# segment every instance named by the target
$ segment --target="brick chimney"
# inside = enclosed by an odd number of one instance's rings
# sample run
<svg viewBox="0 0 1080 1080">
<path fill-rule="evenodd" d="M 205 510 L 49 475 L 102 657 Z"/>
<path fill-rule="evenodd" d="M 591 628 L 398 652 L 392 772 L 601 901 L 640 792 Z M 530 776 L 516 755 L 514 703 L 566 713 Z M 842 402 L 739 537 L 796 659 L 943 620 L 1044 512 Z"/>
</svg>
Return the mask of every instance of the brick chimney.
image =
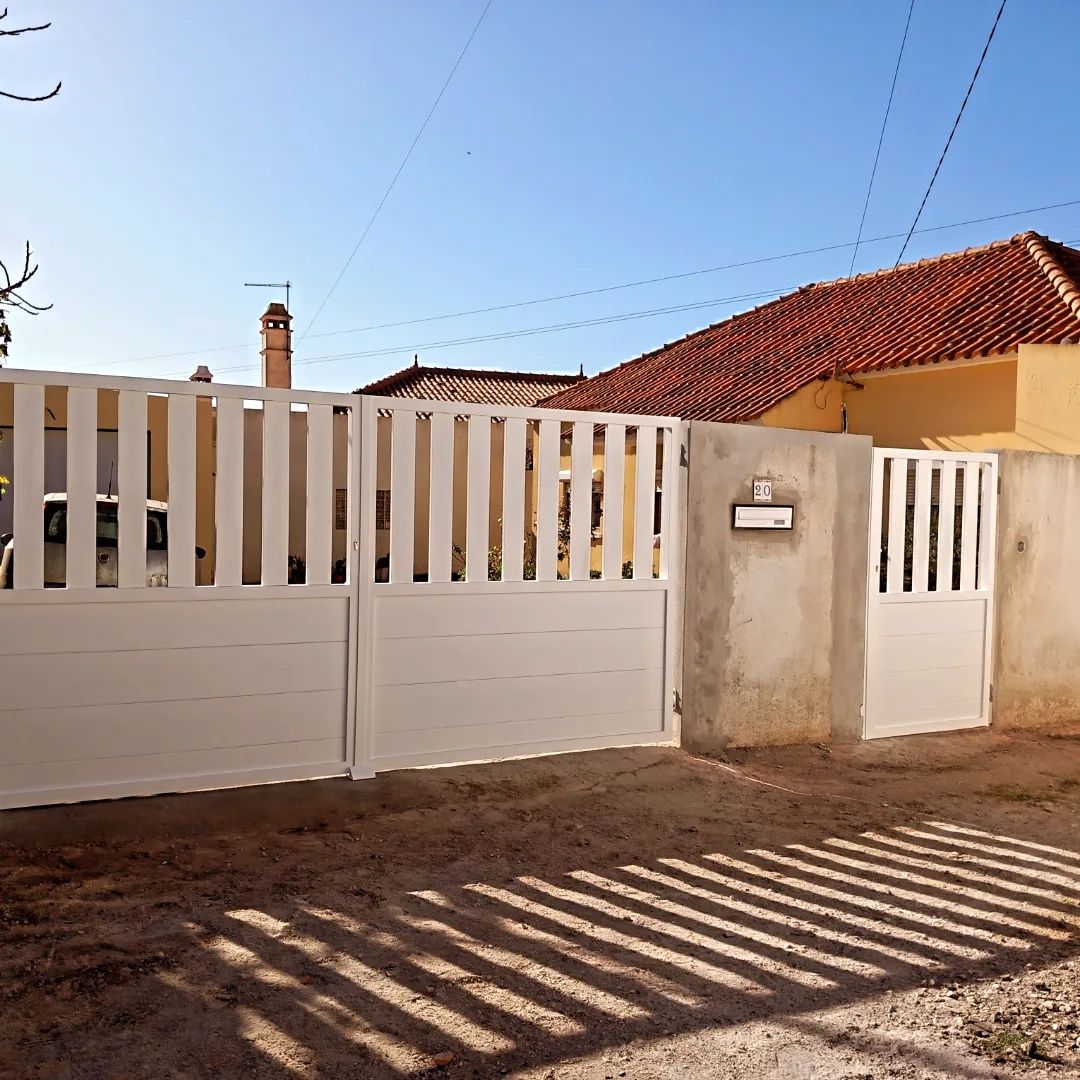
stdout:
<svg viewBox="0 0 1080 1080">
<path fill-rule="evenodd" d="M 262 382 L 264 386 L 291 389 L 291 316 L 284 305 L 279 302 L 271 302 L 261 318 L 262 360 Z"/>
</svg>

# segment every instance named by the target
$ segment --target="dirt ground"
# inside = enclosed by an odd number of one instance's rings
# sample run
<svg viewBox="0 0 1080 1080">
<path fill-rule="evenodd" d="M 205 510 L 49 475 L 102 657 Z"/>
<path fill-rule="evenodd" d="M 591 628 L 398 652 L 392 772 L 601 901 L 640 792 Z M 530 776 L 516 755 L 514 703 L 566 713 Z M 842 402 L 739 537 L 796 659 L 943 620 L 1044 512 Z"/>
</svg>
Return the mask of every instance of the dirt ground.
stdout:
<svg viewBox="0 0 1080 1080">
<path fill-rule="evenodd" d="M 731 753 L 711 761 L 650 747 L 389 775 L 368 782 L 331 781 L 0 814 L 0 1076 L 16 1078 L 367 1078 L 408 1076 L 558 1078 L 970 1078 L 1080 1074 L 1080 735 L 962 734 L 864 744 Z"/>
</svg>

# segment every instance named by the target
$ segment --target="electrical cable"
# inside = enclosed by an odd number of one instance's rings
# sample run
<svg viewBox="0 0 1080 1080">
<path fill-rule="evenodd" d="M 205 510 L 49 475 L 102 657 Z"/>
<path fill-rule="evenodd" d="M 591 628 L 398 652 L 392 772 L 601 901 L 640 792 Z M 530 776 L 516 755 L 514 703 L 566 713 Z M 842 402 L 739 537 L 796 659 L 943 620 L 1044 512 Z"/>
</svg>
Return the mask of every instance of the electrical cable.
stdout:
<svg viewBox="0 0 1080 1080">
<path fill-rule="evenodd" d="M 941 169 L 982 68 L 1008 0 L 1002 0 L 979 60 L 959 110 L 918 210 L 898 255 L 894 266 L 899 265 L 905 253 Z"/>
<path fill-rule="evenodd" d="M 910 0 L 907 16 L 893 74 L 886 107 L 880 131 L 868 186 L 859 224 L 857 236 L 849 269 L 849 276 L 853 273 L 867 214 L 882 149 L 883 141 L 893 102 L 898 76 L 911 22 L 915 0 Z"/>
<path fill-rule="evenodd" d="M 756 299 L 772 298 L 793 287 L 786 287 L 660 308 L 629 312 L 558 324 L 549 324 L 516 330 L 445 340 L 384 347 L 356 352 L 329 354 L 294 360 L 294 365 L 324 363 L 339 360 L 348 360 L 453 347 L 459 345 L 509 339 L 646 318 Z M 218 374 L 258 369 L 259 364 L 253 363 L 219 369 Z M 183 373 L 171 373 L 163 378 L 181 377 Z"/>
<path fill-rule="evenodd" d="M 656 277 L 521 301 L 436 315 L 325 332 L 310 335 L 311 339 L 373 331 L 454 319 L 517 309 L 685 279 L 735 269 L 781 261 L 809 255 L 833 252 L 854 246 L 851 241 L 749 259 Z M 1061 202 L 917 229 L 916 234 L 920 235 L 1049 211 L 1080 206 L 1080 198 Z M 257 340 L 239 344 L 146 355 L 80 366 L 82 371 L 91 371 L 107 367 L 258 347 Z M 890 233 L 860 241 L 864 245 L 901 238 L 905 233 Z"/>
<path fill-rule="evenodd" d="M 394 175 L 339 273 L 297 342 L 298 346 L 305 338 L 326 306 L 370 231 L 399 179 L 464 58 L 488 12 L 494 0 L 488 0 L 418 131 L 400 163 Z"/>
</svg>

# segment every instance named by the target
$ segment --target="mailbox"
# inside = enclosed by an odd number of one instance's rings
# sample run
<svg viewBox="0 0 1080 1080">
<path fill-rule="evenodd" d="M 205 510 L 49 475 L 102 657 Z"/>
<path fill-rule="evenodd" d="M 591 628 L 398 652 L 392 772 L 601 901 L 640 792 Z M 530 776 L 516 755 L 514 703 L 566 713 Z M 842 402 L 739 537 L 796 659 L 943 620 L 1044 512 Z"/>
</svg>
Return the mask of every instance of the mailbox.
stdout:
<svg viewBox="0 0 1080 1080">
<path fill-rule="evenodd" d="M 738 530 L 793 530 L 794 507 L 790 505 L 764 504 L 734 504 L 732 510 L 732 528 Z"/>
</svg>

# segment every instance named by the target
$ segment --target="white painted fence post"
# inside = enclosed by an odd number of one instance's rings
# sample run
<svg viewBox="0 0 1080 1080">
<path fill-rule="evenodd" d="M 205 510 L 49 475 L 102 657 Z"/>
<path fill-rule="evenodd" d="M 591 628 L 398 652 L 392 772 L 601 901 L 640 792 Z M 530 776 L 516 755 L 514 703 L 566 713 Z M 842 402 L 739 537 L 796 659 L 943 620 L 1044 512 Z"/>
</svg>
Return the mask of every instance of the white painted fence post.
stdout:
<svg viewBox="0 0 1080 1080">
<path fill-rule="evenodd" d="M 377 444 L 378 414 L 375 400 L 361 396 L 358 407 L 353 407 L 350 428 L 350 485 L 353 497 L 350 509 L 350 599 L 351 607 L 349 653 L 350 657 L 349 694 L 349 775 L 354 780 L 374 777 L 372 761 L 373 654 L 375 535 L 375 511 L 377 480 Z"/>
</svg>

